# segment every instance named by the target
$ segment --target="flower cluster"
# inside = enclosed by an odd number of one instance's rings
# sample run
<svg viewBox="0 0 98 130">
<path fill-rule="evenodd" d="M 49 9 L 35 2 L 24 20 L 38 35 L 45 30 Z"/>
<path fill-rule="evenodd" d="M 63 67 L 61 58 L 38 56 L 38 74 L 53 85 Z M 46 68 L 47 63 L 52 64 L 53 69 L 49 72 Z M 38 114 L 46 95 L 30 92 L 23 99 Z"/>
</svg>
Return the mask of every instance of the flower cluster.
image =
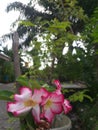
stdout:
<svg viewBox="0 0 98 130">
<path fill-rule="evenodd" d="M 59 114 L 63 112 L 63 110 L 66 115 L 72 108 L 72 107 L 69 102 L 69 101 L 64 98 L 64 96 L 61 91 L 61 85 L 59 81 L 58 80 L 54 80 L 53 82 L 56 86 L 56 90 L 52 92 L 49 92 L 46 88 L 34 89 L 34 91 L 32 91 L 32 89 L 28 87 L 21 87 L 19 91 L 21 93 L 19 94 L 15 94 L 14 97 L 15 102 L 8 102 L 7 105 L 7 111 L 13 113 L 14 116 L 19 116 L 27 112 L 31 111 L 34 119 L 35 121 L 35 123 L 40 123 L 42 119 L 46 120 L 47 122 L 51 123 L 54 118 L 56 114 Z"/>
</svg>

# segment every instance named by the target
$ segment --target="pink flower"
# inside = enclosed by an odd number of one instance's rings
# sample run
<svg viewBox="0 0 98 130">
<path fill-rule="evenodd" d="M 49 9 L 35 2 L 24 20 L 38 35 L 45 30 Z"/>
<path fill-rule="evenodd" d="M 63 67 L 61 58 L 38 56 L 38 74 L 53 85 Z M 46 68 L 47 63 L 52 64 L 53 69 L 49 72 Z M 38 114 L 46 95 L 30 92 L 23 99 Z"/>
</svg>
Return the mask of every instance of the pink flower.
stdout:
<svg viewBox="0 0 98 130">
<path fill-rule="evenodd" d="M 58 90 L 59 88 L 61 91 L 61 84 L 59 80 L 53 80 L 53 82 L 56 86 Z"/>
<path fill-rule="evenodd" d="M 56 91 L 54 91 L 58 94 L 62 94 L 61 89 L 61 85 L 59 80 L 53 80 L 53 82 L 56 86 Z"/>
<path fill-rule="evenodd" d="M 52 122 L 53 117 L 54 119 L 55 114 L 60 114 L 62 112 L 63 108 L 62 107 L 62 103 L 64 102 L 64 98 L 63 95 L 59 95 L 55 93 L 49 93 L 47 97 L 44 98 L 43 96 L 43 100 L 41 105 L 43 106 L 42 111 L 42 116 L 48 120 L 48 122 Z"/>
<path fill-rule="evenodd" d="M 63 103 L 63 107 L 64 111 L 65 114 L 70 113 L 68 112 L 72 110 L 72 106 L 71 106 L 69 101 L 65 99 Z"/>
<path fill-rule="evenodd" d="M 44 88 L 38 89 L 34 89 L 34 90 L 32 94 L 32 89 L 31 89 L 27 87 L 21 87 L 19 91 L 19 94 L 15 94 L 14 96 L 14 100 L 16 101 L 12 102 L 8 102 L 7 105 L 7 110 L 8 112 L 12 112 L 14 116 L 19 116 L 28 112 L 31 110 L 33 116 L 36 123 L 40 123 L 42 118 L 42 120 L 45 119 L 49 122 L 51 123 L 53 119 L 56 114 L 59 114 L 64 111 L 66 115 L 72 108 L 72 107 L 69 102 L 68 100 L 64 99 L 64 96 L 61 91 L 61 85 L 59 81 L 60 80 L 54 80 L 54 84 L 56 85 L 56 90 L 54 92 L 50 92 L 48 91 Z"/>
<path fill-rule="evenodd" d="M 7 105 L 7 111 L 10 112 L 11 112 L 15 115 L 13 116 L 18 116 L 27 112 L 31 110 L 32 108 L 32 113 L 36 122 L 40 122 L 40 104 L 42 101 L 42 95 L 47 96 L 46 90 L 44 88 L 38 89 L 40 90 L 35 89 L 33 94 L 32 95 L 32 90 L 30 88 L 26 87 L 21 87 L 19 91 L 21 93 L 19 94 L 15 94 L 14 97 L 15 102 L 8 102 Z"/>
<path fill-rule="evenodd" d="M 63 103 L 62 104 L 64 111 L 65 115 L 66 114 L 70 111 L 72 110 L 72 106 L 71 106 L 69 101 L 65 99 Z M 56 86 L 57 88 L 55 92 L 59 95 L 60 94 L 62 94 L 61 89 L 61 85 L 59 80 L 54 80 L 54 82 L 53 82 Z"/>
</svg>

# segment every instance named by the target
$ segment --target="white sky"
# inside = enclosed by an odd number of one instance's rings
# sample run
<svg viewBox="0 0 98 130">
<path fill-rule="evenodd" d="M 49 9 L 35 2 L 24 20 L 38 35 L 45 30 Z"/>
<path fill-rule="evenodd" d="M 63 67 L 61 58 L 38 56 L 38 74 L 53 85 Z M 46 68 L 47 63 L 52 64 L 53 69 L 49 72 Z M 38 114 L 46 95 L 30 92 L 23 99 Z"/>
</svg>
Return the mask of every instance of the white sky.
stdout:
<svg viewBox="0 0 98 130">
<path fill-rule="evenodd" d="M 6 34 L 10 32 L 10 27 L 11 29 L 10 25 L 18 18 L 19 14 L 19 12 L 17 11 L 11 11 L 8 13 L 6 12 L 6 8 L 8 4 L 13 3 L 11 2 L 19 1 L 26 4 L 27 2 L 28 4 L 29 0 L 0 0 L 0 37 L 5 34 Z M 7 41 L 6 45 L 7 44 L 9 44 L 9 46 L 10 46 L 9 42 L 11 41 Z"/>
</svg>

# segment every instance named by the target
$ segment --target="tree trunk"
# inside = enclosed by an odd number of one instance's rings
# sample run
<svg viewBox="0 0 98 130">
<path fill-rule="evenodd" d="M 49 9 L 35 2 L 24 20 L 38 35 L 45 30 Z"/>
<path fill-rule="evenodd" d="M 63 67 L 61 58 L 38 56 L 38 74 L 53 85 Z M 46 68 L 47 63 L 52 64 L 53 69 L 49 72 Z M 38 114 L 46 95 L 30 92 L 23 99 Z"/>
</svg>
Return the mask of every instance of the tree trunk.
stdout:
<svg viewBox="0 0 98 130">
<path fill-rule="evenodd" d="M 19 58 L 20 60 L 18 52 L 19 42 L 19 37 L 17 32 L 14 32 L 12 39 L 13 41 L 12 48 L 13 52 L 14 66 L 15 75 L 15 79 L 17 79 L 17 77 L 21 75 L 20 65 L 20 61 Z M 17 82 L 16 85 L 17 89 L 19 86 Z"/>
</svg>

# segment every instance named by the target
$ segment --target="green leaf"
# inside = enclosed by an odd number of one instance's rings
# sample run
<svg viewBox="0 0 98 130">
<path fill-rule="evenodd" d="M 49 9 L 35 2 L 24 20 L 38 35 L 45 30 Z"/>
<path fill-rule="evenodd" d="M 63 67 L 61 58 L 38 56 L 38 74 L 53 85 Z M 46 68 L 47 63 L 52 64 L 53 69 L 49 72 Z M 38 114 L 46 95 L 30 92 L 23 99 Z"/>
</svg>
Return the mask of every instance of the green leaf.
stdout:
<svg viewBox="0 0 98 130">
<path fill-rule="evenodd" d="M 8 100 L 12 101 L 13 99 L 13 97 L 14 93 L 10 91 L 6 90 L 1 90 L 0 93 L 0 100 Z"/>
<path fill-rule="evenodd" d="M 30 130 L 34 130 L 36 127 L 35 122 L 34 124 L 34 119 L 31 113 L 29 112 L 25 118 L 28 126 L 30 129 Z"/>
<path fill-rule="evenodd" d="M 93 99 L 88 95 L 84 94 L 84 97 L 88 98 L 92 103 Z"/>
<path fill-rule="evenodd" d="M 25 76 L 20 76 L 16 79 L 17 83 L 18 81 L 21 85 L 29 87 L 33 89 L 35 88 L 39 89 L 41 87 L 39 83 L 38 84 L 37 80 L 32 79 L 34 80 L 30 79 L 29 79 Z"/>
<path fill-rule="evenodd" d="M 21 117 L 20 120 L 20 126 L 21 130 L 27 130 L 28 128 L 26 121 L 25 123 L 25 118 Z"/>
<path fill-rule="evenodd" d="M 53 33 L 58 33 L 58 31 L 62 30 L 62 31 L 66 32 L 66 29 L 69 28 L 70 28 L 71 23 L 69 21 L 61 22 L 56 19 L 55 19 L 51 21 L 48 28 L 46 29 Z"/>
<path fill-rule="evenodd" d="M 34 24 L 30 21 L 23 20 L 18 23 L 27 27 L 32 26 L 32 27 L 36 25 Z"/>
<path fill-rule="evenodd" d="M 65 28 L 70 27 L 70 22 L 57 22 L 55 23 L 49 27 L 53 28 L 62 29 L 67 29 Z"/>
<path fill-rule="evenodd" d="M 8 112 L 7 113 L 10 118 L 17 118 L 12 114 L 14 113 Z"/>
<path fill-rule="evenodd" d="M 40 89 L 40 87 L 41 87 L 39 83 L 35 80 L 30 79 L 29 82 L 29 87 L 33 89 L 35 88 Z"/>
<path fill-rule="evenodd" d="M 20 76 L 15 80 L 18 82 L 22 85 L 25 86 L 29 86 L 29 79 L 25 76 Z"/>
<path fill-rule="evenodd" d="M 84 95 L 82 93 L 79 97 L 79 101 L 82 102 L 84 98 Z"/>
<path fill-rule="evenodd" d="M 84 98 L 87 98 L 91 101 L 93 101 L 91 97 L 89 95 L 85 94 L 88 90 L 84 90 L 82 91 L 76 92 L 69 97 L 69 100 L 73 102 L 74 102 L 78 101 L 83 102 Z"/>
</svg>

